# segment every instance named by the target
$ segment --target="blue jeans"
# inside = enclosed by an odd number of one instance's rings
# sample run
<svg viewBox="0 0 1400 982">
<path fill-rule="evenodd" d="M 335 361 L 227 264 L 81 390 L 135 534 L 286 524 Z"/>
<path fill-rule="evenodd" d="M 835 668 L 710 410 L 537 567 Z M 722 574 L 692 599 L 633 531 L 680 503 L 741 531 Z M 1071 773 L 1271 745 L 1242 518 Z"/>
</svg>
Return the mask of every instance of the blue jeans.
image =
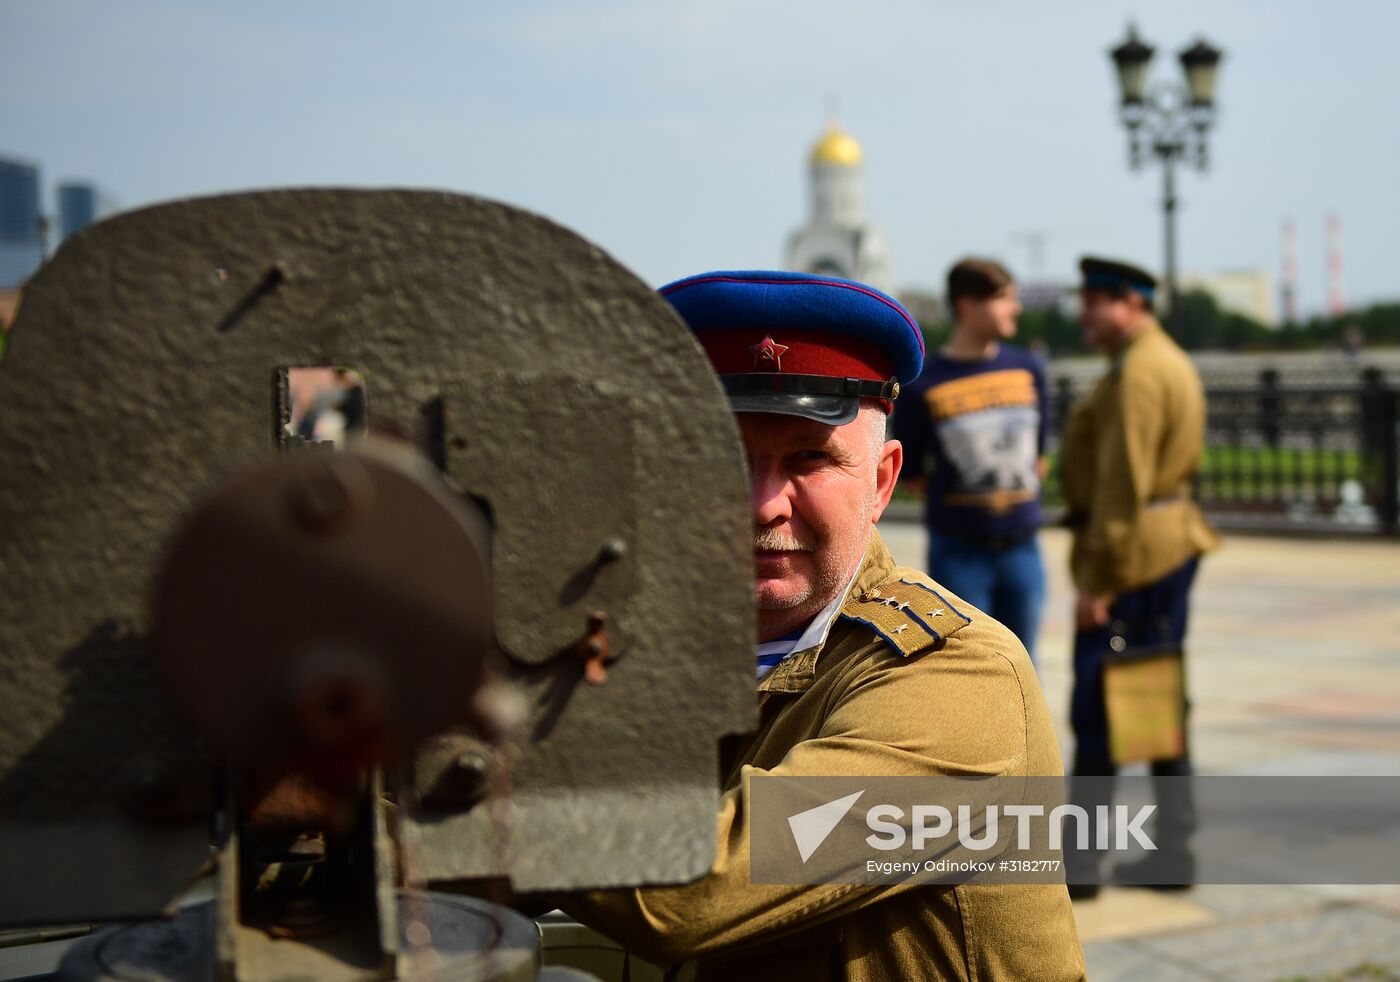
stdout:
<svg viewBox="0 0 1400 982">
<path fill-rule="evenodd" d="M 1045 592 L 1045 578 L 1037 539 L 1033 535 L 1024 542 L 1004 548 L 991 548 L 975 541 L 930 531 L 928 572 L 937 581 L 954 593 L 1008 627 L 1021 641 L 1034 660 L 1034 648 Z"/>
</svg>

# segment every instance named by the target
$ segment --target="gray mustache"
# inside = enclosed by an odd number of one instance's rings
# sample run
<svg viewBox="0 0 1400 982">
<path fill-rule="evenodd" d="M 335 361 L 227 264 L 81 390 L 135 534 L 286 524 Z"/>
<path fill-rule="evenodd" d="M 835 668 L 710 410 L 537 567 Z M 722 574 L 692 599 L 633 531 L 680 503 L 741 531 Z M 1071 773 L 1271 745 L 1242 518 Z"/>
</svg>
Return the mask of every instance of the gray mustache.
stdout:
<svg viewBox="0 0 1400 982">
<path fill-rule="evenodd" d="M 756 532 L 754 539 L 754 551 L 793 551 L 810 552 L 815 551 L 811 545 L 803 543 L 791 534 L 775 529 L 764 529 Z"/>
</svg>

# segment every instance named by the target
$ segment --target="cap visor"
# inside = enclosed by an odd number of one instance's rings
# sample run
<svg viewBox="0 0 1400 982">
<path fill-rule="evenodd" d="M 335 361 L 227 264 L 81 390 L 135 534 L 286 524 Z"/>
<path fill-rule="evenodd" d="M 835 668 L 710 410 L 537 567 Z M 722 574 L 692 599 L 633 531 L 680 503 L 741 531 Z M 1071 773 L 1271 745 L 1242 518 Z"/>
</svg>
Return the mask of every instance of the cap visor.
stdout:
<svg viewBox="0 0 1400 982">
<path fill-rule="evenodd" d="M 848 424 L 857 417 L 859 410 L 859 398 L 855 396 L 838 396 L 785 393 L 747 393 L 743 394 L 730 394 L 729 399 L 732 410 L 737 413 L 772 413 L 804 417 L 826 425 L 838 426 Z"/>
</svg>

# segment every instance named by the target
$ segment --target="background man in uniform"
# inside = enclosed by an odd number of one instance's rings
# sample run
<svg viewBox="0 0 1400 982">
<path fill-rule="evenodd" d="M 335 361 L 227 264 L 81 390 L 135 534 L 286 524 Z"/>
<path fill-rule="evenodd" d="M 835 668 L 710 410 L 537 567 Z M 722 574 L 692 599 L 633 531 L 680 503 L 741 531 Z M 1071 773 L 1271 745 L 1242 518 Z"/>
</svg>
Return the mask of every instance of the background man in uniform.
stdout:
<svg viewBox="0 0 1400 982">
<path fill-rule="evenodd" d="M 751 473 L 758 626 L 759 730 L 730 770 L 718 814 L 718 854 L 711 874 L 686 886 L 593 892 L 560 899 L 565 910 L 652 961 L 668 964 L 699 958 L 697 978 L 846 979 L 1080 979 L 1085 971 L 1067 891 L 1060 885 L 768 885 L 749 882 L 749 778 L 754 775 L 1052 775 L 1062 772 L 1056 740 L 1033 667 L 1014 635 L 912 569 L 897 567 L 873 526 L 885 509 L 901 467 L 901 446 L 885 439 L 886 416 L 901 384 L 917 377 L 924 359 L 918 326 L 895 300 L 859 283 L 804 274 L 747 271 L 704 274 L 670 284 L 661 291 L 697 334 L 731 399 L 747 448 Z"/>
<path fill-rule="evenodd" d="M 1188 356 L 1159 325 L 1151 313 L 1156 281 L 1145 271 L 1124 263 L 1086 257 L 1081 262 L 1085 341 L 1111 358 L 1110 368 L 1091 393 L 1072 408 L 1064 436 L 1061 461 L 1064 489 L 1074 535 L 1070 566 L 1076 590 L 1074 664 L 1071 717 L 1075 738 L 1073 773 L 1077 776 L 1112 776 L 1116 771 L 1105 699 L 1105 665 L 1108 658 L 1138 651 L 1180 654 L 1186 631 L 1189 593 L 1200 556 L 1219 542 L 1190 495 L 1203 443 L 1206 409 L 1200 377 Z M 1178 872 L 1187 884 L 1193 871 L 1188 842 L 1195 823 L 1191 799 L 1181 786 L 1158 782 L 1157 851 L 1151 861 Z M 1184 675 L 1176 674 L 1181 684 L 1179 747 L 1150 764 L 1153 777 L 1179 777 L 1191 774 L 1185 735 Z M 1098 888 L 1080 887 L 1074 895 L 1089 895 Z"/>
<path fill-rule="evenodd" d="M 1049 424 L 1048 393 L 1042 365 L 1032 354 L 1006 341 L 1015 336 L 1021 307 L 1013 278 L 1003 266 L 989 259 L 967 258 L 954 265 L 947 276 L 947 299 L 955 319 L 950 339 L 928 362 L 918 381 L 906 392 L 894 419 L 894 433 L 906 450 L 905 482 L 913 489 L 925 489 L 925 521 L 929 531 L 928 572 L 936 580 L 1011 629 L 1033 655 L 1045 590 L 1044 573 L 1036 537 L 1040 523 L 1040 489 Z"/>
</svg>

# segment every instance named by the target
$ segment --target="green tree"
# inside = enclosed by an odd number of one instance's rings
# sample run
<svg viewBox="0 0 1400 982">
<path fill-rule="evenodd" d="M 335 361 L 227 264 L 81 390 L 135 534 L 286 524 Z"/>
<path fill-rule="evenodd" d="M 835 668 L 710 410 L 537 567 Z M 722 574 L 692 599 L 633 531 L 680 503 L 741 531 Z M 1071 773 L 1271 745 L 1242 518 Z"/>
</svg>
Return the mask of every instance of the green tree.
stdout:
<svg viewBox="0 0 1400 982">
<path fill-rule="evenodd" d="M 1086 353 L 1087 349 L 1084 343 L 1082 329 L 1077 319 L 1069 317 L 1056 308 L 1024 311 L 1018 321 L 1017 343 L 1028 346 L 1038 341 L 1043 342 L 1050 356 L 1054 357 Z"/>
</svg>

